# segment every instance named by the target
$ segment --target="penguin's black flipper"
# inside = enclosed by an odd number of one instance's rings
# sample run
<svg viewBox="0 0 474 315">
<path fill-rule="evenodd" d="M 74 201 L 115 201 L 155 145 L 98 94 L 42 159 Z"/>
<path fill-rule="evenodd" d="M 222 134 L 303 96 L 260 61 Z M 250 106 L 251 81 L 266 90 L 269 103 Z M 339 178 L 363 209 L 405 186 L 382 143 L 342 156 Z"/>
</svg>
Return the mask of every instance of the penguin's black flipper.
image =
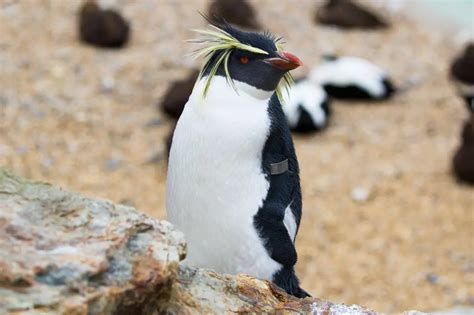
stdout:
<svg viewBox="0 0 474 315">
<path fill-rule="evenodd" d="M 257 214 L 254 218 L 254 224 L 258 231 L 260 236 L 265 242 L 265 246 L 271 258 L 281 264 L 283 267 L 273 275 L 273 282 L 288 293 L 299 298 L 303 298 L 310 295 L 299 286 L 299 281 L 294 270 L 294 266 L 297 261 L 297 254 L 296 249 L 284 222 L 285 209 L 292 201 L 281 202 L 281 195 L 285 195 L 289 197 L 293 195 L 292 188 L 294 180 L 291 180 L 291 174 L 282 174 L 280 175 L 272 176 L 270 182 L 270 188 L 263 206 L 259 210 Z M 278 199 L 274 196 L 281 194 Z"/>
<path fill-rule="evenodd" d="M 264 204 L 259 210 L 254 219 L 254 224 L 258 232 L 261 239 L 265 241 L 265 247 L 271 258 L 285 267 L 293 267 L 297 261 L 297 255 L 295 246 L 283 222 L 284 218 L 284 213 L 286 206 L 273 204 L 269 202 L 264 202 Z M 275 192 L 275 186 L 270 185 L 269 195 Z"/>
</svg>

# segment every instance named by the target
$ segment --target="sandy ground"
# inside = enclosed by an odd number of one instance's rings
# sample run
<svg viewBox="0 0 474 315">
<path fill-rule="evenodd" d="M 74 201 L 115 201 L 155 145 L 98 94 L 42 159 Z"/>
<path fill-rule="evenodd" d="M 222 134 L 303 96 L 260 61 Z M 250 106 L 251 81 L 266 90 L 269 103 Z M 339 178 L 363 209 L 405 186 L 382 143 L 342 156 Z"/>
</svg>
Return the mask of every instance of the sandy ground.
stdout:
<svg viewBox="0 0 474 315">
<path fill-rule="evenodd" d="M 464 106 L 456 96 L 446 74 L 450 60 L 457 51 L 450 38 L 434 30 L 423 29 L 408 18 L 391 16 L 394 26 L 385 32 L 342 32 L 312 24 L 314 1 L 282 1 L 261 0 L 252 2 L 258 7 L 260 19 L 273 33 L 287 37 L 287 50 L 298 55 L 306 64 L 297 74 L 302 75 L 318 62 L 322 53 L 352 54 L 370 59 L 386 68 L 400 85 L 409 80 L 418 82 L 413 88 L 386 103 L 354 104 L 334 103 L 334 116 L 326 132 L 308 137 L 294 136 L 300 162 L 304 200 L 304 216 L 297 242 L 299 261 L 297 268 L 303 287 L 315 296 L 348 303 L 358 303 L 381 311 L 392 312 L 408 309 L 429 310 L 474 303 L 474 189 L 457 183 L 450 174 L 450 159 L 457 145 L 462 122 L 467 116 Z M 0 164 L 23 176 L 49 181 L 83 193 L 133 205 L 157 218 L 165 218 L 164 199 L 166 162 L 147 163 L 152 156 L 163 151 L 163 138 L 170 124 L 164 117 L 160 126 L 150 126 L 150 121 L 158 117 L 155 105 L 162 95 L 169 81 L 183 76 L 188 66 L 200 63 L 183 56 L 192 49 L 183 40 L 193 37 L 190 28 L 205 27 L 197 11 L 205 11 L 206 1 L 145 1 L 117 0 L 120 7 L 133 24 L 132 41 L 126 49 L 118 51 L 99 50 L 83 45 L 77 41 L 75 13 L 80 1 L 14 1 L 0 0 Z M 355 188 L 370 193 L 366 201 L 356 202 L 350 195 Z"/>
</svg>

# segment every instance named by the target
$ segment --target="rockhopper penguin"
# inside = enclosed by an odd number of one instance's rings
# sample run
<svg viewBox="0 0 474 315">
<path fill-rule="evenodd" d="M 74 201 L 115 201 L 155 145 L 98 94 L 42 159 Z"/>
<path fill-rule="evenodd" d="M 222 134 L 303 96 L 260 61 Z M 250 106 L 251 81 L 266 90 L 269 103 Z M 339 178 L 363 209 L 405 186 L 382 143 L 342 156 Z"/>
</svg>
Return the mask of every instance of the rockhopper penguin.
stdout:
<svg viewBox="0 0 474 315">
<path fill-rule="evenodd" d="M 452 161 L 454 174 L 461 181 L 468 184 L 474 185 L 474 105 L 471 109 L 471 114 L 469 119 L 465 123 L 462 131 L 461 138 L 461 143 L 454 156 Z"/>
<path fill-rule="evenodd" d="M 225 19 L 228 23 L 250 30 L 257 30 L 261 29 L 261 25 L 258 21 L 256 12 L 251 5 L 247 0 L 214 0 L 210 3 L 208 11 L 209 17 L 219 24 L 220 19 Z"/>
<path fill-rule="evenodd" d="M 315 21 L 322 24 L 334 26 L 346 29 L 353 29 L 357 28 L 370 30 L 375 29 L 381 29 L 389 26 L 387 22 L 382 18 L 378 16 L 365 7 L 350 0 L 330 0 L 316 12 Z"/>
<path fill-rule="evenodd" d="M 301 65 L 300 60 L 292 54 L 282 51 L 280 40 L 269 34 L 243 32 L 225 23 L 210 24 L 212 31 L 199 31 L 204 37 L 195 41 L 202 46 L 196 51 L 196 55 L 206 55 L 208 58 L 175 129 L 169 160 L 166 203 L 168 219 L 186 234 L 188 245 L 187 262 L 199 267 L 210 268 L 223 273 L 234 274 L 243 273 L 271 281 L 290 294 L 299 297 L 309 296 L 299 285 L 294 269 L 297 259 L 295 240 L 302 214 L 302 205 L 298 164 L 289 128 L 280 102 L 282 85 L 291 82 L 289 71 Z"/>
<path fill-rule="evenodd" d="M 117 12 L 111 9 L 102 9 L 96 1 L 87 0 L 80 9 L 79 16 L 79 31 L 80 39 L 84 42 L 95 46 L 109 48 L 121 48 L 126 44 L 130 36 L 130 24 Z"/>
<path fill-rule="evenodd" d="M 474 42 L 467 45 L 463 53 L 455 59 L 451 65 L 451 75 L 455 82 L 458 89 L 459 94 L 465 99 L 467 107 L 471 112 L 474 105 Z"/>
</svg>

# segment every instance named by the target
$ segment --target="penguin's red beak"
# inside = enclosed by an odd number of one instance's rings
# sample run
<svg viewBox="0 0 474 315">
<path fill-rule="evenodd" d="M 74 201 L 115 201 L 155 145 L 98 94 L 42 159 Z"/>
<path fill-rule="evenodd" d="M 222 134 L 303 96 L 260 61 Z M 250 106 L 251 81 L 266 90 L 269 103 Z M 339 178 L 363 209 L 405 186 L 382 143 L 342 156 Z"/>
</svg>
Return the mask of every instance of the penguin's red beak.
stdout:
<svg viewBox="0 0 474 315">
<path fill-rule="evenodd" d="M 278 57 L 276 57 L 264 59 L 265 62 L 270 64 L 279 69 L 285 70 L 287 71 L 292 70 L 302 65 L 302 63 L 300 59 L 294 55 L 288 52 L 280 52 Z"/>
</svg>

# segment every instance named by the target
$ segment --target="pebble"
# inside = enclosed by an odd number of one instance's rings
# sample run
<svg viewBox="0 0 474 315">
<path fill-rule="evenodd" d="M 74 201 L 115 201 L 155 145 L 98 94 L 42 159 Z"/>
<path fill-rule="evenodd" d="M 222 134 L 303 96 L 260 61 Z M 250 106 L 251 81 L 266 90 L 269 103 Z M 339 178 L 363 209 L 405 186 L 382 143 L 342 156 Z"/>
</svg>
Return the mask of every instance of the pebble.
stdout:
<svg viewBox="0 0 474 315">
<path fill-rule="evenodd" d="M 8 103 L 8 98 L 3 96 L 0 96 L 0 106 L 6 106 Z"/>
<path fill-rule="evenodd" d="M 112 158 L 108 160 L 106 164 L 106 167 L 108 171 L 114 171 L 121 167 L 121 158 Z"/>
<path fill-rule="evenodd" d="M 113 90 L 115 86 L 115 82 L 114 78 L 110 76 L 105 76 L 107 77 L 103 77 L 101 81 L 101 91 L 106 93 L 109 92 L 113 91 Z"/>
<path fill-rule="evenodd" d="M 158 127 L 162 125 L 163 123 L 161 119 L 159 118 L 155 118 L 150 120 L 146 123 L 145 127 L 150 128 Z"/>
<path fill-rule="evenodd" d="M 54 160 L 51 158 L 49 157 L 47 157 L 42 159 L 41 164 L 45 169 L 50 169 L 54 164 Z"/>
<path fill-rule="evenodd" d="M 51 72 L 52 76 L 56 78 L 56 79 L 60 79 L 64 77 L 66 70 L 62 65 L 57 65 L 59 64 L 55 65 L 51 68 Z"/>
<path fill-rule="evenodd" d="M 132 207 L 136 207 L 136 206 L 135 202 L 132 199 L 126 198 L 119 200 L 119 204 L 126 206 Z"/>
<path fill-rule="evenodd" d="M 7 2 L 6 4 L 2 4 L 1 10 L 0 11 L 1 15 L 8 17 L 10 17 L 14 16 L 18 14 L 18 7 L 15 3 L 11 2 Z"/>
<path fill-rule="evenodd" d="M 16 148 L 16 153 L 19 153 L 17 154 L 22 155 L 28 152 L 28 148 L 25 146 L 19 146 L 17 147 Z"/>
<path fill-rule="evenodd" d="M 368 200 L 371 196 L 371 189 L 366 187 L 359 186 L 352 189 L 351 194 L 352 199 L 357 202 L 364 202 Z"/>
<path fill-rule="evenodd" d="M 146 164 L 156 164 L 161 163 L 161 162 L 166 160 L 167 156 L 166 152 L 160 151 L 154 153 L 149 157 L 145 163 Z"/>
<path fill-rule="evenodd" d="M 438 284 L 439 282 L 439 276 L 436 274 L 432 273 L 428 273 L 426 276 L 426 280 L 432 284 Z"/>
</svg>

